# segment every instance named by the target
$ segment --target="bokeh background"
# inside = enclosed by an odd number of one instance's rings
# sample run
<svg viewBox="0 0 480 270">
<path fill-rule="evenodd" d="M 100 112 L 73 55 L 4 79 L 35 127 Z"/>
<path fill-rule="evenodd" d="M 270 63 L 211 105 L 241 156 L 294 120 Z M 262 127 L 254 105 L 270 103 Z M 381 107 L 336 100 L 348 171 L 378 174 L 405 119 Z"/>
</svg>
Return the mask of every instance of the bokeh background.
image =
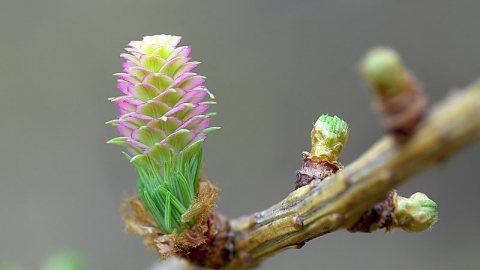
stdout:
<svg viewBox="0 0 480 270">
<path fill-rule="evenodd" d="M 115 128 L 103 123 L 118 116 L 118 109 L 106 99 L 119 94 L 113 73 L 121 71 L 121 54 L 128 42 L 149 35 L 164 33 L 184 36 L 181 45 L 193 45 L 192 56 L 203 63 L 195 70 L 207 77 L 206 85 L 219 103 L 211 108 L 218 113 L 211 122 L 223 128 L 209 136 L 204 145 L 205 172 L 211 181 L 221 188 L 218 209 L 230 218 L 264 209 L 282 199 L 293 189 L 295 172 L 301 165 L 301 152 L 309 149 L 309 135 L 314 121 L 323 113 L 335 114 L 345 119 L 351 127 L 350 140 L 340 160 L 347 165 L 384 134 L 378 117 L 371 108 L 368 90 L 361 81 L 357 68 L 358 62 L 368 49 L 377 45 L 389 45 L 397 49 L 408 65 L 421 80 L 431 100 L 438 101 L 451 89 L 464 87 L 480 76 L 480 1 L 258 1 L 72 0 L 18 1 L 0 0 L 0 263 L 16 262 L 30 269 L 38 269 L 41 261 L 55 250 L 66 248 L 77 250 L 85 257 L 91 270 L 143 270 L 159 259 L 154 252 L 146 252 L 140 236 L 124 234 L 119 207 L 125 196 L 134 194 L 136 189 L 134 167 L 120 154 L 124 149 L 104 143 L 118 134 Z M 300 250 L 284 252 L 266 261 L 261 269 L 478 269 L 480 263 L 479 204 L 480 144 L 476 144 L 431 170 L 420 175 L 398 189 L 403 196 L 422 191 L 438 203 L 440 219 L 433 229 L 419 234 L 411 234 L 398 230 L 392 233 L 354 234 L 339 231 L 312 241 Z"/>
</svg>

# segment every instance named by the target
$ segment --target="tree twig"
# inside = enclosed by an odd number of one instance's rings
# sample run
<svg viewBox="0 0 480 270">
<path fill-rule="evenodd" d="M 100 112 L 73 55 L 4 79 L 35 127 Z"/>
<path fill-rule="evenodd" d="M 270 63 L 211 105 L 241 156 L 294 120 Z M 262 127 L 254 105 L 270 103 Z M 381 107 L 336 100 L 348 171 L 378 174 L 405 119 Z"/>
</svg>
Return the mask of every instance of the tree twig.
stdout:
<svg viewBox="0 0 480 270">
<path fill-rule="evenodd" d="M 261 212 L 231 220 L 230 223 L 235 233 L 235 257 L 226 265 L 225 269 L 240 269 L 253 268 L 269 257 L 287 249 L 300 248 L 307 242 L 315 238 L 340 229 L 348 229 L 358 221 L 359 217 L 375 203 L 382 200 L 391 189 L 405 182 L 412 176 L 442 161 L 480 138 L 480 80 L 464 90 L 452 92 L 445 101 L 438 103 L 420 123 L 414 135 L 403 145 L 395 141 L 394 135 L 386 135 L 355 161 L 336 174 L 321 181 L 315 181 L 290 193 L 286 198 L 268 209 Z M 186 261 L 177 268 L 160 264 L 158 269 L 184 269 Z"/>
<path fill-rule="evenodd" d="M 285 249 L 300 248 L 311 239 L 337 230 L 351 227 L 365 211 L 384 198 L 389 190 L 405 182 L 410 177 L 437 163 L 480 138 L 480 81 L 473 84 L 466 90 L 451 93 L 448 98 L 431 109 L 429 115 L 422 120 L 413 136 L 403 145 L 396 143 L 394 137 L 389 135 L 382 138 L 354 162 L 336 174 L 322 181 L 316 181 L 293 192 L 283 200 L 265 211 L 232 220 L 231 224 L 235 234 L 235 257 L 225 268 L 230 269 L 241 269 L 254 267 L 267 258 Z"/>
</svg>

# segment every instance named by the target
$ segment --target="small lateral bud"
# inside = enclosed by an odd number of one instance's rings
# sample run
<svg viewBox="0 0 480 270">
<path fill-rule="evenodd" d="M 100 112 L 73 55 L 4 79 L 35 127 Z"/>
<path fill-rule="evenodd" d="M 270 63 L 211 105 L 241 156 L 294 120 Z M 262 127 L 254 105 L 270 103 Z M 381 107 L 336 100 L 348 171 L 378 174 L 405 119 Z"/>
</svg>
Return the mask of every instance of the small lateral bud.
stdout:
<svg viewBox="0 0 480 270">
<path fill-rule="evenodd" d="M 425 194 L 418 192 L 413 194 L 409 199 L 398 195 L 395 190 L 391 190 L 383 201 L 378 202 L 370 209 L 363 214 L 354 226 L 347 230 L 351 232 L 372 232 L 378 229 L 385 228 L 387 232 L 391 231 L 395 228 L 399 228 L 409 232 L 420 232 L 430 228 L 436 223 L 437 219 L 436 203 L 428 198 Z"/>
<path fill-rule="evenodd" d="M 420 232 L 430 228 L 437 222 L 438 218 L 438 214 L 436 208 L 436 203 L 432 200 L 428 198 L 425 194 L 418 192 L 414 194 L 409 198 L 406 198 L 399 196 L 396 199 L 396 206 L 395 217 L 398 223 L 397 226 L 408 232 Z"/>
<path fill-rule="evenodd" d="M 360 67 L 363 77 L 373 90 L 373 103 L 376 110 L 383 114 L 384 121 L 384 125 L 389 132 L 394 135 L 397 142 L 402 143 L 406 142 L 415 131 L 417 125 L 423 116 L 427 106 L 427 99 L 415 77 L 404 65 L 402 59 L 396 51 L 387 47 L 377 47 L 368 52 L 362 61 Z"/>
<path fill-rule="evenodd" d="M 311 140 L 312 144 L 311 155 L 316 158 L 329 161 L 337 161 L 343 149 L 348 140 L 348 126 L 345 121 L 336 116 L 322 115 L 317 120 L 311 133 Z"/>
<path fill-rule="evenodd" d="M 334 174 L 339 170 L 343 168 L 343 165 L 337 161 L 344 147 L 348 140 L 348 126 L 345 121 L 336 116 L 322 115 L 317 120 L 311 133 L 311 138 L 312 148 L 310 153 L 306 152 L 303 153 L 303 165 L 301 169 L 296 172 L 295 190 L 301 187 L 309 184 L 315 180 L 322 180 Z"/>
<path fill-rule="evenodd" d="M 405 69 L 402 60 L 395 50 L 387 47 L 377 47 L 379 48 L 372 49 L 364 58 L 361 64 L 361 71 L 365 79 L 377 93 L 382 96 L 393 96 L 404 90 L 403 88 L 402 78 L 405 72 Z"/>
</svg>

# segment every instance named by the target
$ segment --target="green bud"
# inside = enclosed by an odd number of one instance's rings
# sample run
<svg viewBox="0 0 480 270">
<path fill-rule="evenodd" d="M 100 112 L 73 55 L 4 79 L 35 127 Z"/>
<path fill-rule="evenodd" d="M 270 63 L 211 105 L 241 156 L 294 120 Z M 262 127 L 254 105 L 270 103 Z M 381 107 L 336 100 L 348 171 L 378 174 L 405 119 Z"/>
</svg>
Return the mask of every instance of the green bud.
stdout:
<svg viewBox="0 0 480 270">
<path fill-rule="evenodd" d="M 409 198 L 406 198 L 398 196 L 396 201 L 395 216 L 398 223 L 397 227 L 401 227 L 403 229 L 408 232 L 420 232 L 430 228 L 437 222 L 438 218 L 436 207 L 437 207 L 436 203 L 432 200 L 428 198 L 425 194 L 418 192 L 414 194 Z"/>
<path fill-rule="evenodd" d="M 366 55 L 361 63 L 361 72 L 367 82 L 370 86 L 376 90 L 378 95 L 385 96 L 393 96 L 404 90 L 403 89 L 403 78 L 405 71 L 404 65 L 401 58 L 394 49 L 386 47 L 379 47 L 373 49 Z"/>
<path fill-rule="evenodd" d="M 322 115 L 316 122 L 311 133 L 311 139 L 312 145 L 311 156 L 330 161 L 337 161 L 344 147 L 348 140 L 348 126 L 345 121 L 336 116 Z"/>
</svg>

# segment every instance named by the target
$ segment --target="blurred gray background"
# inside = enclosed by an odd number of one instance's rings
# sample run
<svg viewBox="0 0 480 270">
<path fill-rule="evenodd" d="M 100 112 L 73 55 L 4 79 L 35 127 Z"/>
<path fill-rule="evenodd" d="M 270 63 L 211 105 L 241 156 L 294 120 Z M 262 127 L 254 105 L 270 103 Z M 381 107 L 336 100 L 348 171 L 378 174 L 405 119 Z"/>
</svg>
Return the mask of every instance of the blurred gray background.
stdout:
<svg viewBox="0 0 480 270">
<path fill-rule="evenodd" d="M 136 189 L 134 167 L 120 154 L 124 149 L 104 143 L 118 134 L 116 128 L 103 124 L 118 115 L 118 109 L 106 99 L 120 94 L 113 73 L 121 71 L 122 60 L 119 56 L 130 40 L 141 40 L 143 36 L 164 33 L 184 36 L 181 45 L 193 45 L 191 56 L 202 63 L 195 71 L 207 77 L 206 85 L 219 102 L 210 110 L 218 112 L 211 124 L 223 127 L 209 136 L 204 145 L 205 172 L 211 181 L 221 188 L 218 209 L 230 218 L 262 210 L 282 199 L 293 189 L 295 172 L 301 165 L 301 152 L 310 148 L 309 135 L 313 123 L 322 113 L 337 114 L 348 122 L 351 129 L 350 140 L 341 158 L 341 163 L 348 164 L 375 142 L 383 133 L 378 117 L 371 108 L 369 94 L 358 74 L 357 65 L 364 53 L 374 45 L 388 45 L 398 49 L 407 64 L 421 80 L 431 101 L 439 101 L 449 90 L 465 86 L 480 76 L 480 1 L 253 1 L 61 0 L 28 1 L 0 0 L 0 263 L 15 262 L 35 270 L 43 259 L 57 249 L 68 248 L 80 251 L 94 270 L 143 270 L 158 259 L 156 253 L 146 251 L 139 236 L 124 234 L 119 206 L 125 197 L 134 194 Z M 262 269 L 476 269 L 480 266 L 479 204 L 480 144 L 476 144 L 431 170 L 420 175 L 400 188 L 400 193 L 408 196 L 417 191 L 424 192 L 438 203 L 440 219 L 433 229 L 419 234 L 411 234 L 398 230 L 391 233 L 356 234 L 337 232 L 312 241 L 300 250 L 288 251 L 271 258 L 262 265 Z"/>
</svg>

